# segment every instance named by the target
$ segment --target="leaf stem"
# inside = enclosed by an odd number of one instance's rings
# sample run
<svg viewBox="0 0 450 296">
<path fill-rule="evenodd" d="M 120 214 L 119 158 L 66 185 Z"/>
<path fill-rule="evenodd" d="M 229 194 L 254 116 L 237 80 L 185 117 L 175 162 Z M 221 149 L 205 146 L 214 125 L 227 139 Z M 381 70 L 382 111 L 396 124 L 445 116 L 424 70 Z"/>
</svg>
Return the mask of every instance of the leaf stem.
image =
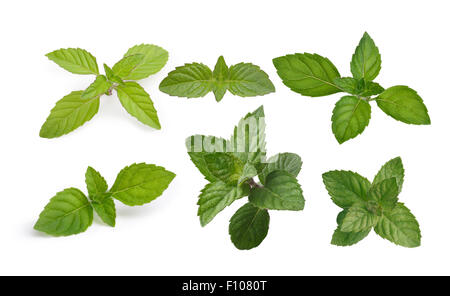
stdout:
<svg viewBox="0 0 450 296">
<path fill-rule="evenodd" d="M 252 177 L 251 179 L 250 179 L 247 181 L 251 188 L 263 188 L 260 184 L 256 183 Z"/>
</svg>

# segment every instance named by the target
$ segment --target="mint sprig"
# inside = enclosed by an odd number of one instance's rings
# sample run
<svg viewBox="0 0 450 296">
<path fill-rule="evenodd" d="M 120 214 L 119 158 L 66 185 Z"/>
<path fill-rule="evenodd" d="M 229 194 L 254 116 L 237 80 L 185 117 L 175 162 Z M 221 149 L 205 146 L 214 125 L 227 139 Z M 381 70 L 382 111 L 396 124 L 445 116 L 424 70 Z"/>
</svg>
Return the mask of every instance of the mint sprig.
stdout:
<svg viewBox="0 0 450 296">
<path fill-rule="evenodd" d="M 331 171 L 323 174 L 323 181 L 334 203 L 344 210 L 337 217 L 338 226 L 333 235 L 332 244 L 339 246 L 349 246 L 355 244 L 365 238 L 372 229 L 381 237 L 401 246 L 411 248 L 420 246 L 421 240 L 421 234 L 418 222 L 414 216 L 406 206 L 397 200 L 402 187 L 404 175 L 404 170 L 401 158 L 397 157 L 386 163 L 380 170 L 372 183 L 356 173 L 348 171 Z"/>
<path fill-rule="evenodd" d="M 264 109 L 261 107 L 255 111 L 246 115 L 235 128 L 231 139 L 226 140 L 218 137 L 198 135 L 189 137 L 186 141 L 189 156 L 194 164 L 209 182 L 202 190 L 198 202 L 198 215 L 202 226 L 206 226 L 223 210 L 238 200 L 248 196 L 248 201 L 233 216 L 230 221 L 229 232 L 233 244 L 240 250 L 248 250 L 259 246 L 268 234 L 270 219 L 269 210 L 285 210 L 298 211 L 303 210 L 305 202 L 301 187 L 296 178 L 300 171 L 302 162 L 298 155 L 290 153 L 283 153 L 267 159 L 265 148 L 265 134 Z M 258 176 L 260 184 L 254 179 Z"/>
<path fill-rule="evenodd" d="M 167 51 L 155 45 L 143 44 L 131 48 L 120 61 L 115 64 L 112 69 L 104 64 L 105 75 L 100 75 L 96 58 L 85 50 L 77 48 L 60 49 L 47 54 L 48 58 L 69 72 L 82 75 L 95 75 L 96 77 L 93 83 L 84 91 L 75 91 L 58 101 L 40 130 L 40 136 L 44 138 L 56 138 L 71 132 L 93 118 L 99 110 L 100 99 L 101 95 L 112 95 L 115 90 L 123 107 L 140 122 L 156 129 L 161 128 L 157 112 L 149 95 L 141 86 L 134 81 L 140 80 L 158 72 L 166 63 L 168 59 Z"/>
<path fill-rule="evenodd" d="M 214 93 L 216 101 L 220 102 L 223 98 L 227 90 L 234 95 L 242 97 L 248 97 L 265 95 L 274 92 L 275 88 L 266 73 L 257 66 L 250 63 L 241 63 L 228 67 L 222 55 L 219 58 L 213 71 L 206 65 L 199 63 L 193 63 L 178 67 L 167 76 L 161 83 L 159 87 L 161 91 L 173 96 L 192 98 L 204 97 L 210 92 Z"/>
<path fill-rule="evenodd" d="M 369 124 L 371 116 L 371 109 L 370 102 L 375 101 L 380 109 L 388 115 L 397 120 L 408 124 L 425 125 L 431 124 L 427 109 L 417 92 L 406 86 L 396 86 L 386 89 L 377 83 L 373 81 L 381 71 L 381 56 L 378 48 L 369 34 L 365 33 L 356 49 L 351 61 L 351 70 L 353 77 L 342 77 L 337 69 L 330 60 L 317 54 L 299 53 L 284 56 L 272 59 L 278 74 L 285 85 L 295 92 L 312 97 L 320 97 L 342 92 L 350 94 L 341 98 L 336 104 L 332 116 L 332 131 L 337 141 L 341 144 L 361 134 Z"/>
<path fill-rule="evenodd" d="M 160 167 L 150 164 L 141 163 L 139 164 L 134 164 L 123 169 L 118 175 L 114 184 L 110 190 L 105 180 L 99 172 L 90 167 L 86 170 L 85 179 L 87 187 L 88 197 L 81 190 L 74 188 L 66 189 L 56 194 L 50 201 L 40 215 L 34 227 L 37 230 L 56 237 L 73 235 L 85 232 L 92 225 L 93 219 L 93 212 L 95 211 L 104 223 L 115 228 L 116 220 L 116 210 L 114 200 L 115 199 L 126 205 L 131 206 L 143 205 L 149 203 L 158 197 L 164 192 L 175 177 L 175 174 Z"/>
</svg>

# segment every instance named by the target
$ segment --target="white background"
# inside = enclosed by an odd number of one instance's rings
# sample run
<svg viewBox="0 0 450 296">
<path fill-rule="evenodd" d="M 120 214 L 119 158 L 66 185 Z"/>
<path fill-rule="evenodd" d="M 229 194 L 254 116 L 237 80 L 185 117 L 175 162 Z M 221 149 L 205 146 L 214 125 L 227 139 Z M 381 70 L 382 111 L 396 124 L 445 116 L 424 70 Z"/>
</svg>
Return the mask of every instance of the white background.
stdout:
<svg viewBox="0 0 450 296">
<path fill-rule="evenodd" d="M 2 1 L 0 7 L 1 48 L 0 81 L 1 86 L 0 227 L 0 274 L 5 275 L 441 275 L 450 275 L 449 166 L 449 121 L 450 99 L 448 94 L 450 41 L 448 29 L 450 25 L 448 1 L 243 1 L 130 1 Z M 198 194 L 206 182 L 188 158 L 184 144 L 184 138 L 197 133 L 228 137 L 239 118 L 263 104 L 266 112 L 268 151 L 270 155 L 280 152 L 295 152 L 301 156 L 305 164 L 299 177 L 307 202 L 304 212 L 272 212 L 269 235 L 259 247 L 250 251 L 238 251 L 228 239 L 228 220 L 244 199 L 224 211 L 207 228 L 201 228 L 196 214 Z M 331 112 L 340 95 L 318 98 L 308 98 L 292 92 L 282 84 L 271 62 L 272 58 L 295 52 L 314 52 L 330 58 L 344 76 L 350 75 L 350 59 L 364 31 L 371 33 L 382 54 L 382 71 L 377 81 L 384 86 L 407 85 L 417 90 L 428 107 L 432 126 L 409 126 L 389 118 L 373 104 L 372 121 L 362 135 L 339 146 L 331 132 Z M 91 121 L 71 134 L 54 140 L 39 139 L 39 129 L 57 100 L 74 90 L 82 90 L 90 84 L 92 77 L 72 75 L 46 59 L 45 54 L 58 48 L 81 47 L 93 53 L 101 66 L 105 62 L 112 66 L 132 45 L 150 42 L 164 47 L 170 54 L 169 62 L 161 72 L 141 82 L 154 101 L 163 127 L 159 132 L 141 124 L 123 110 L 116 96 L 102 98 L 99 114 Z M 400 198 L 412 211 L 420 223 L 423 236 L 422 247 L 414 249 L 398 247 L 372 234 L 354 247 L 341 248 L 329 245 L 339 210 L 331 201 L 322 183 L 321 174 L 332 169 L 354 170 L 371 179 L 385 162 L 396 156 L 402 157 L 407 173 Z M 41 210 L 55 193 L 73 185 L 85 191 L 84 174 L 88 164 L 99 170 L 112 186 L 116 175 L 123 167 L 135 162 L 155 163 L 177 173 L 177 177 L 161 198 L 143 207 L 129 208 L 118 204 L 117 226 L 113 229 L 102 224 L 97 217 L 87 233 L 67 238 L 50 238 L 34 231 L 33 226 Z M 265 97 L 241 98 L 227 94 L 221 103 L 216 103 L 212 94 L 204 98 L 190 99 L 170 97 L 158 90 L 159 83 L 174 67 L 189 62 L 202 62 L 213 68 L 218 56 L 223 54 L 229 65 L 240 62 L 251 62 L 261 66 L 268 73 L 278 91 Z"/>
</svg>

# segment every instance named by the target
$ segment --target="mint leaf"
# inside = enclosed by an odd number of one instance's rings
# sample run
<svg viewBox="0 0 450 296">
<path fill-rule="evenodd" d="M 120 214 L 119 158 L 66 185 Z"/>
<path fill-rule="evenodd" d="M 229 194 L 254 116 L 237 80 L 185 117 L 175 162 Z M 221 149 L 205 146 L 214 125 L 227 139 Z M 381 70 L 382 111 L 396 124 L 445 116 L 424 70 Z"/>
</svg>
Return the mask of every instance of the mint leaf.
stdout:
<svg viewBox="0 0 450 296">
<path fill-rule="evenodd" d="M 267 235 L 269 228 L 270 217 L 268 211 L 254 206 L 249 203 L 239 209 L 233 216 L 230 221 L 229 232 L 232 241 L 236 248 L 240 250 L 249 250 L 260 245 Z"/>
<path fill-rule="evenodd" d="M 368 102 L 353 96 L 345 96 L 338 101 L 333 111 L 332 122 L 332 129 L 337 141 L 341 144 L 350 139 L 354 138 L 358 135 L 361 134 L 369 123 L 371 115 L 371 108 Z"/>
<path fill-rule="evenodd" d="M 229 77 L 229 71 L 228 66 L 227 66 L 223 56 L 220 56 L 215 66 L 215 68 L 213 72 L 214 86 L 213 91 L 217 102 L 220 102 L 224 96 L 228 88 L 228 83 L 227 81 Z"/>
<path fill-rule="evenodd" d="M 369 97 L 380 94 L 381 93 L 385 90 L 382 86 L 377 83 L 370 81 L 366 81 L 368 82 L 364 82 L 364 88 L 360 94 L 358 94 L 362 97 Z"/>
<path fill-rule="evenodd" d="M 379 107 L 388 115 L 398 120 L 408 124 L 425 125 L 431 124 L 427 109 L 423 102 L 422 98 L 413 90 L 406 86 L 394 86 L 386 90 L 377 97 L 376 101 Z"/>
<path fill-rule="evenodd" d="M 75 74 L 88 75 L 90 74 L 97 75 L 99 74 L 98 65 L 95 57 L 91 54 L 85 50 L 77 48 L 70 48 L 66 49 L 60 49 L 47 54 L 46 56 L 61 67 L 70 72 Z"/>
<path fill-rule="evenodd" d="M 383 213 L 383 215 L 375 228 L 375 232 L 380 236 L 398 245 L 405 247 L 412 248 L 420 246 L 421 242 L 421 234 L 418 222 L 408 208 L 401 203 L 398 203 L 392 211 Z"/>
<path fill-rule="evenodd" d="M 88 168 L 85 175 L 85 180 L 87 187 L 89 197 L 93 198 L 94 196 L 99 195 L 104 193 L 108 190 L 108 186 L 106 180 L 102 177 L 100 173 L 91 167 L 88 167 Z"/>
<path fill-rule="evenodd" d="M 259 164 L 264 160 L 266 155 L 265 128 L 265 118 L 264 109 L 262 106 L 253 112 L 248 114 L 242 119 L 240 121 L 236 127 L 230 141 L 230 145 L 234 155 L 241 159 L 243 163 L 249 162 L 253 164 Z"/>
<path fill-rule="evenodd" d="M 191 64 L 185 64 L 184 66 L 178 67 L 173 71 L 169 73 L 167 77 L 160 83 L 159 89 L 163 92 L 172 96 L 192 98 L 203 97 L 213 89 L 213 73 L 205 64 L 193 63 Z"/>
<path fill-rule="evenodd" d="M 110 191 L 113 197 L 126 205 L 133 206 L 142 205 L 151 202 L 162 194 L 167 188 L 174 178 L 175 174 L 164 169 L 164 168 L 153 165 L 142 163 L 138 164 L 134 164 L 123 169 L 118 175 L 115 182 Z"/>
<path fill-rule="evenodd" d="M 80 98 L 84 100 L 92 99 L 100 96 L 106 94 L 111 87 L 112 87 L 112 83 L 107 80 L 106 76 L 102 75 L 98 75 L 96 79 L 82 94 Z"/>
<path fill-rule="evenodd" d="M 54 236 L 67 236 L 81 233 L 87 230 L 87 228 L 93 223 L 93 211 L 88 199 L 80 190 L 74 188 L 70 188 L 56 194 L 50 201 L 40 215 L 38 220 L 35 225 L 34 229 L 48 234 Z"/>
<path fill-rule="evenodd" d="M 240 179 L 239 177 L 238 183 L 239 185 L 251 179 L 257 175 L 258 175 L 258 172 L 255 166 L 249 163 L 246 163 L 243 168 L 241 174 Z"/>
<path fill-rule="evenodd" d="M 141 64 L 144 58 L 144 55 L 140 54 L 137 54 L 133 55 L 127 56 L 122 59 L 113 66 L 112 70 L 116 76 L 122 79 L 126 79 L 126 77 L 130 76 L 133 71 Z"/>
<path fill-rule="evenodd" d="M 125 56 L 126 57 L 139 54 L 144 56 L 139 65 L 133 69 L 134 70 L 127 75 L 122 79 L 129 80 L 140 80 L 145 78 L 160 71 L 164 67 L 168 60 L 168 52 L 159 46 L 147 44 L 142 44 L 133 47 L 129 49 Z"/>
<path fill-rule="evenodd" d="M 381 69 L 381 56 L 377 47 L 372 39 L 366 31 L 363 36 L 352 58 L 351 65 L 351 71 L 355 79 L 363 78 L 369 81 L 374 80 L 378 75 Z"/>
<path fill-rule="evenodd" d="M 306 53 L 302 54 L 298 53 L 294 55 L 288 55 L 281 57 L 275 58 L 273 62 L 278 74 L 283 81 L 283 83 L 293 91 L 306 96 L 315 97 L 324 96 L 340 92 L 342 90 L 334 84 L 334 80 L 340 76 L 339 72 L 330 60 L 319 55 Z"/>
<path fill-rule="evenodd" d="M 332 238 L 331 244 L 338 246 L 350 246 L 355 244 L 367 237 L 371 230 L 371 228 L 368 229 L 360 232 L 344 232 L 340 230 L 344 218 L 347 214 L 349 210 L 342 210 L 344 211 L 340 212 L 337 219 L 338 223 L 338 227 L 335 231 Z"/>
<path fill-rule="evenodd" d="M 249 187 L 245 184 L 241 186 L 235 186 L 227 184 L 221 181 L 218 181 L 213 183 L 208 184 L 202 191 L 199 198 L 198 205 L 199 205 L 198 214 L 202 226 L 206 226 L 210 222 L 211 222 L 216 215 L 224 209 L 235 201 L 249 194 Z"/>
<path fill-rule="evenodd" d="M 229 68 L 228 89 L 232 94 L 242 97 L 262 96 L 270 93 L 275 92 L 275 88 L 271 81 L 266 73 L 257 66 L 250 63 L 241 63 L 234 65 Z"/>
<path fill-rule="evenodd" d="M 93 207 L 95 211 L 104 223 L 112 227 L 115 227 L 116 221 L 116 210 L 114 202 L 112 198 L 111 197 L 107 197 L 102 199 L 93 201 L 92 203 L 92 207 Z"/>
<path fill-rule="evenodd" d="M 398 201 L 398 197 L 399 191 L 397 184 L 396 178 L 390 178 L 382 181 L 373 185 L 369 192 L 369 198 L 374 200 L 378 202 L 384 210 L 389 210 L 393 209 L 396 205 Z"/>
<path fill-rule="evenodd" d="M 99 97 L 88 100 L 82 100 L 81 97 L 84 91 L 76 91 L 66 96 L 56 103 L 55 107 L 51 111 L 49 116 L 41 128 L 40 132 L 40 136 L 44 138 L 55 138 L 67 134 L 76 129 L 88 121 L 92 119 L 94 115 L 98 112 L 99 106 Z"/>
<path fill-rule="evenodd" d="M 393 178 L 395 178 L 397 185 L 399 194 L 401 191 L 404 179 L 404 170 L 402 161 L 400 157 L 398 157 L 391 160 L 384 165 L 383 166 L 377 174 L 374 179 L 373 184 L 376 184 L 381 182 L 386 179 Z"/>
<path fill-rule="evenodd" d="M 348 93 L 355 95 L 359 97 L 368 97 L 382 93 L 385 89 L 377 83 L 371 81 L 367 81 L 363 78 L 357 79 L 350 77 L 344 77 L 342 78 L 335 78 L 334 82 L 339 88 Z"/>
<path fill-rule="evenodd" d="M 340 230 L 344 232 L 361 232 L 370 229 L 375 226 L 378 220 L 377 216 L 370 212 L 366 208 L 359 206 L 354 206 L 349 209 L 344 218 L 341 225 Z"/>
<path fill-rule="evenodd" d="M 299 211 L 304 209 L 305 202 L 302 190 L 295 177 L 293 177 L 290 173 L 283 171 L 274 171 L 267 176 L 265 187 L 255 187 L 250 191 L 249 200 L 252 204 L 261 208 L 272 210 L 284 210 Z"/>
<path fill-rule="evenodd" d="M 212 175 L 215 179 L 220 180 L 228 184 L 237 185 L 243 171 L 244 165 L 239 159 L 231 154 L 219 152 L 215 153 L 207 153 L 203 154 L 204 161 L 207 169 Z"/>
<path fill-rule="evenodd" d="M 329 194 L 336 205 L 342 208 L 349 208 L 358 203 L 364 203 L 367 199 L 367 195 L 371 185 L 369 181 L 365 178 L 356 173 L 349 171 L 331 171 L 323 174 L 323 181 Z"/>
<path fill-rule="evenodd" d="M 117 87 L 117 91 L 119 99 L 122 105 L 127 111 L 130 114 L 144 124 L 145 124 L 156 129 L 162 129 L 158 118 L 156 109 L 154 107 L 153 103 L 148 94 L 140 85 L 135 82 L 127 82 Z"/>
<path fill-rule="evenodd" d="M 122 85 L 124 82 L 121 78 L 114 74 L 113 70 L 108 66 L 109 65 L 104 64 L 104 68 L 106 76 L 108 80 L 108 81 Z"/>
<path fill-rule="evenodd" d="M 281 153 L 283 154 L 278 154 L 270 158 L 269 159 L 263 169 L 258 176 L 262 184 L 266 184 L 266 178 L 271 172 L 279 170 L 284 171 L 290 173 L 293 177 L 297 177 L 301 169 L 302 165 L 302 161 L 300 157 L 296 154 L 292 153 Z"/>
</svg>

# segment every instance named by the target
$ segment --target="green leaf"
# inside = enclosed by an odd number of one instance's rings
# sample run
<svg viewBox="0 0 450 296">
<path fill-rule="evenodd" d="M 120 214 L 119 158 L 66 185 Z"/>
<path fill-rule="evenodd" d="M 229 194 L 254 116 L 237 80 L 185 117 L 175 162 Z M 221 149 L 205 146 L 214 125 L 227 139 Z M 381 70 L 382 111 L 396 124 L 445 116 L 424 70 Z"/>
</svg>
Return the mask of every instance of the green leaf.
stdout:
<svg viewBox="0 0 450 296">
<path fill-rule="evenodd" d="M 354 138 L 363 132 L 369 123 L 371 115 L 371 108 L 368 102 L 353 96 L 344 96 L 337 102 L 332 114 L 332 130 L 337 141 L 341 144 L 350 139 Z"/>
<path fill-rule="evenodd" d="M 244 164 L 236 157 L 228 153 L 217 152 L 215 153 L 203 153 L 203 158 L 207 169 L 210 173 L 215 178 L 229 184 L 237 185 L 240 178 L 243 172 Z"/>
<path fill-rule="evenodd" d="M 145 124 L 156 129 L 162 129 L 158 118 L 156 109 L 154 107 L 153 103 L 148 94 L 140 85 L 135 82 L 127 82 L 117 87 L 117 91 L 119 99 L 122 105 L 127 111 L 130 114 L 144 124 Z"/>
<path fill-rule="evenodd" d="M 254 177 L 258 174 L 258 172 L 255 166 L 249 163 L 246 163 L 243 168 L 241 175 L 238 181 L 238 183 L 239 185 L 249 180 Z"/>
<path fill-rule="evenodd" d="M 385 89 L 377 83 L 371 81 L 367 81 L 363 78 L 357 79 L 350 77 L 344 77 L 342 78 L 337 78 L 333 81 L 339 88 L 348 93 L 362 97 L 368 97 L 382 93 Z"/>
<path fill-rule="evenodd" d="M 95 57 L 91 54 L 85 50 L 77 48 L 70 48 L 66 49 L 60 49 L 52 52 L 46 55 L 50 59 L 61 67 L 70 72 L 75 74 L 88 75 L 90 74 L 99 75 L 98 65 Z"/>
<path fill-rule="evenodd" d="M 323 174 L 323 181 L 329 194 L 336 205 L 342 208 L 349 208 L 356 204 L 365 202 L 367 199 L 367 195 L 371 185 L 369 181 L 365 178 L 356 173 L 349 171 L 331 171 Z"/>
<path fill-rule="evenodd" d="M 112 85 L 112 83 L 107 80 L 106 76 L 102 75 L 99 75 L 93 83 L 82 93 L 81 98 L 82 100 L 86 100 L 95 98 L 100 96 L 103 95 L 108 92 Z"/>
<path fill-rule="evenodd" d="M 124 81 L 116 75 L 115 75 L 113 71 L 108 65 L 104 64 L 104 68 L 108 81 L 122 85 L 124 84 Z"/>
<path fill-rule="evenodd" d="M 229 74 L 229 70 L 227 65 L 226 64 L 223 56 L 220 56 L 215 66 L 215 68 L 213 72 L 214 86 L 214 87 L 213 91 L 217 102 L 220 102 L 224 96 L 228 88 L 228 82 L 225 80 L 228 80 Z"/>
<path fill-rule="evenodd" d="M 397 185 L 399 194 L 401 191 L 404 179 L 404 170 L 401 158 L 397 157 L 389 161 L 384 165 L 383 166 L 377 174 L 374 179 L 373 184 L 376 184 L 381 182 L 386 179 L 393 178 L 397 179 L 396 180 Z"/>
<path fill-rule="evenodd" d="M 126 205 L 131 206 L 143 205 L 152 201 L 161 195 L 168 187 L 174 178 L 175 174 L 160 167 L 149 164 L 141 163 L 139 164 L 134 164 L 123 169 L 118 175 L 115 182 L 110 191 L 113 197 Z"/>
<path fill-rule="evenodd" d="M 112 198 L 108 197 L 100 201 L 93 201 L 92 205 L 95 211 L 104 223 L 112 227 L 115 227 L 116 221 L 116 210 L 114 202 Z"/>
<path fill-rule="evenodd" d="M 355 79 L 363 78 L 369 81 L 374 80 L 378 75 L 381 69 L 381 56 L 378 49 L 369 34 L 365 33 L 360 42 L 352 58 L 351 65 L 351 71 Z"/>
<path fill-rule="evenodd" d="M 319 55 L 306 53 L 302 54 L 298 54 L 292 55 L 288 55 L 276 58 L 273 61 L 279 75 L 285 85 L 289 87 L 293 91 L 306 96 L 314 97 L 325 96 L 343 91 L 334 84 L 334 80 L 340 76 L 339 72 L 330 60 Z"/>
<path fill-rule="evenodd" d="M 398 201 L 398 196 L 399 192 L 397 184 L 396 178 L 389 178 L 382 181 L 373 185 L 372 186 L 369 192 L 369 198 L 374 200 L 378 202 L 384 210 L 389 210 L 393 209 L 396 205 Z"/>
<path fill-rule="evenodd" d="M 231 150 L 233 151 L 234 155 L 241 159 L 243 163 L 249 162 L 253 164 L 258 164 L 265 160 L 266 153 L 265 132 L 265 118 L 263 105 L 253 112 L 246 115 L 235 128 L 230 141 Z"/>
<path fill-rule="evenodd" d="M 92 119 L 94 115 L 98 112 L 99 106 L 99 98 L 96 98 L 88 100 L 82 100 L 81 97 L 83 91 L 73 92 L 56 103 L 55 107 L 51 110 L 50 114 L 40 131 L 40 136 L 44 138 L 55 138 L 67 134 L 76 129 L 88 121 Z"/>
<path fill-rule="evenodd" d="M 333 235 L 332 239 L 331 244 L 338 246 L 350 246 L 355 244 L 367 237 L 371 230 L 371 228 L 368 229 L 360 232 L 344 232 L 340 230 L 344 218 L 347 214 L 349 210 L 343 210 L 338 216 L 337 220 L 338 222 L 338 226 L 336 230 Z"/>
<path fill-rule="evenodd" d="M 105 193 L 108 189 L 108 186 L 106 180 L 102 177 L 100 173 L 91 167 L 88 167 L 88 168 L 85 175 L 85 180 L 87 187 L 88 192 L 91 199 L 95 196 L 101 194 Z"/>
<path fill-rule="evenodd" d="M 340 230 L 344 232 L 361 232 L 370 229 L 375 226 L 378 220 L 378 216 L 377 216 L 370 212 L 366 208 L 359 206 L 352 206 L 348 211 L 342 222 Z"/>
<path fill-rule="evenodd" d="M 208 154 L 213 153 L 226 152 L 226 140 L 224 139 L 211 136 L 195 135 L 186 139 L 186 146 L 190 157 L 192 161 L 199 170 L 205 177 L 208 181 L 213 182 L 220 180 L 210 170 L 206 162 L 205 157 Z"/>
<path fill-rule="evenodd" d="M 275 88 L 268 76 L 259 66 L 254 65 L 250 63 L 240 63 L 230 67 L 229 71 L 228 86 L 228 90 L 233 94 L 241 97 L 245 97 L 260 96 L 265 95 L 269 93 L 275 92 Z"/>
<path fill-rule="evenodd" d="M 302 161 L 300 157 L 296 154 L 292 153 L 283 153 L 275 155 L 267 160 L 267 164 L 264 168 L 259 174 L 258 176 L 262 184 L 266 184 L 266 179 L 269 174 L 275 171 L 284 171 L 290 173 L 293 177 L 297 177 L 301 169 L 302 165 Z"/>
<path fill-rule="evenodd" d="M 134 55 L 139 54 L 143 55 L 144 57 L 140 64 L 128 75 L 122 78 L 128 80 L 140 80 L 149 77 L 149 76 L 158 72 L 164 67 L 168 60 L 168 52 L 159 46 L 147 44 L 142 44 L 133 47 L 129 49 L 125 56 L 126 57 Z"/>
<path fill-rule="evenodd" d="M 267 235 L 269 229 L 270 217 L 268 211 L 254 206 L 248 202 L 238 210 L 233 216 L 230 221 L 229 229 L 229 233 L 231 237 L 231 240 L 237 249 L 242 250 L 249 250 L 260 245 Z"/>
<path fill-rule="evenodd" d="M 401 203 L 398 203 L 392 211 L 384 213 L 380 220 L 375 228 L 375 232 L 380 236 L 398 245 L 405 247 L 412 248 L 420 246 L 421 242 L 421 234 L 418 222 L 408 208 Z"/>
<path fill-rule="evenodd" d="M 364 88 L 360 94 L 359 95 L 363 97 L 368 97 L 380 94 L 380 93 L 384 92 L 385 89 L 380 85 L 377 83 L 370 81 L 366 82 Z"/>
<path fill-rule="evenodd" d="M 122 59 L 113 66 L 112 70 L 116 76 L 122 79 L 126 79 L 126 77 L 130 76 L 133 72 L 142 62 L 144 58 L 144 55 L 140 54 L 137 54 L 133 55 L 127 56 Z"/>
<path fill-rule="evenodd" d="M 427 109 L 423 102 L 422 98 L 413 90 L 406 86 L 395 86 L 387 89 L 376 98 L 378 106 L 388 115 L 398 120 L 408 124 L 427 125 L 431 124 Z"/>
<path fill-rule="evenodd" d="M 293 177 L 290 173 L 283 171 L 274 171 L 267 176 L 265 187 L 255 187 L 250 191 L 249 200 L 251 203 L 261 208 L 272 210 L 284 210 L 299 211 L 304 209 L 305 202 L 302 190 L 295 177 Z"/>
<path fill-rule="evenodd" d="M 224 209 L 235 201 L 249 194 L 249 187 L 247 184 L 243 184 L 243 186 L 235 186 L 227 184 L 221 181 L 218 181 L 213 183 L 208 184 L 202 191 L 199 198 L 198 205 L 199 205 L 198 214 L 202 226 L 205 226 L 212 221 L 214 217 Z"/>
<path fill-rule="evenodd" d="M 67 236 L 81 233 L 87 230 L 87 228 L 93 223 L 93 211 L 90 203 L 86 196 L 79 190 L 74 188 L 70 188 L 56 194 L 50 201 L 40 215 L 39 219 L 35 225 L 34 229 L 48 234 L 54 236 Z"/>
<path fill-rule="evenodd" d="M 203 97 L 213 89 L 213 72 L 205 65 L 197 63 L 193 63 L 191 64 L 185 64 L 184 66 L 178 67 L 173 71 L 169 73 L 167 77 L 162 81 L 159 87 L 161 91 L 172 96 L 185 97 L 190 98 Z"/>
</svg>

